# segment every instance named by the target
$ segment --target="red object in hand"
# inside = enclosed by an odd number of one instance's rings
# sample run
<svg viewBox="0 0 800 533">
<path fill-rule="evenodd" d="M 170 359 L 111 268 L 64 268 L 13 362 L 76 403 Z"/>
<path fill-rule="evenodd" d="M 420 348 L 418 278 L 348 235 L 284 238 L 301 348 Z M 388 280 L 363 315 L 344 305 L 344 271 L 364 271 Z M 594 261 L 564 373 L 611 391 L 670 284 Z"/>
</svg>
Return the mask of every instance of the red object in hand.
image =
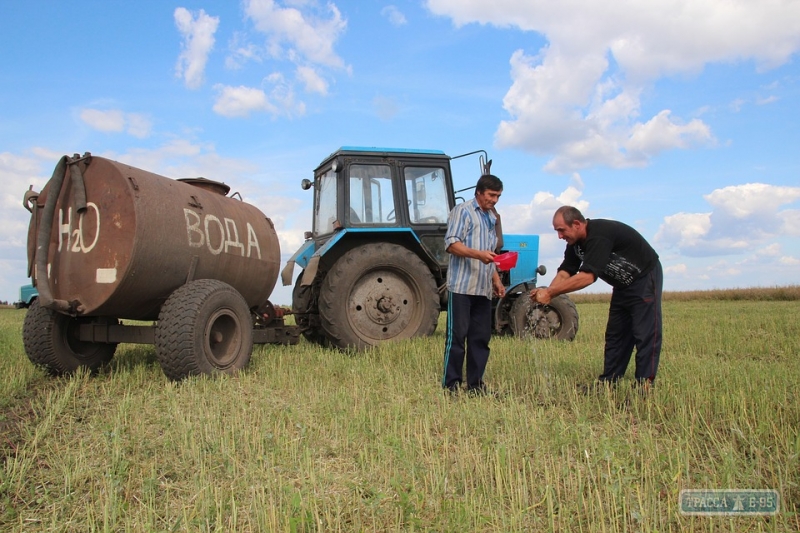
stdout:
<svg viewBox="0 0 800 533">
<path fill-rule="evenodd" d="M 499 270 L 504 271 L 510 270 L 516 266 L 518 257 L 518 252 L 512 251 L 510 252 L 506 252 L 502 254 L 497 255 L 493 258 Z"/>
</svg>

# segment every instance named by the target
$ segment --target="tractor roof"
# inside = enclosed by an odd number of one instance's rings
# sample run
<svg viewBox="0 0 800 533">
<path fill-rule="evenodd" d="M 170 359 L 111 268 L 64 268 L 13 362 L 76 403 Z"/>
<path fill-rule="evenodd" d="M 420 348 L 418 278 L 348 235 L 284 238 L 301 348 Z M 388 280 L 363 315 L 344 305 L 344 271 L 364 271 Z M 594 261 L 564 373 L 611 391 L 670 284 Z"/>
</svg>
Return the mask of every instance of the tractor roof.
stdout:
<svg viewBox="0 0 800 533">
<path fill-rule="evenodd" d="M 437 155 L 446 155 L 443 151 L 439 150 L 421 149 L 394 148 L 380 147 L 343 146 L 342 146 L 336 153 L 351 152 L 361 152 L 373 154 L 388 154 L 392 153 L 403 154 L 414 154 Z"/>
<path fill-rule="evenodd" d="M 423 158 L 446 159 L 451 159 L 443 151 L 439 150 L 383 147 L 351 146 L 342 146 L 323 160 L 320 164 L 318 168 L 322 167 L 333 158 L 341 155 L 358 156 L 407 157 L 414 156 Z"/>
</svg>

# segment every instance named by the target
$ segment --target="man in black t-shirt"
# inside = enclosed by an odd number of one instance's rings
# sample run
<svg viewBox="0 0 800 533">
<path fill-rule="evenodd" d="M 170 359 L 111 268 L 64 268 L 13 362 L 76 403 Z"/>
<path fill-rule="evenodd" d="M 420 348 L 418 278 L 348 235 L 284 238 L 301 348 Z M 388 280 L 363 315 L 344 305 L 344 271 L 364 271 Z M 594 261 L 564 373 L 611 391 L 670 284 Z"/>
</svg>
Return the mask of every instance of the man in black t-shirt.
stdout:
<svg viewBox="0 0 800 533">
<path fill-rule="evenodd" d="M 554 213 L 553 226 L 559 237 L 567 242 L 564 258 L 550 287 L 534 289 L 531 293 L 532 300 L 547 305 L 554 296 L 579 290 L 593 283 L 599 278 L 611 285 L 613 289 L 605 336 L 604 371 L 598 378 L 604 382 L 615 382 L 623 377 L 635 346 L 636 350 L 636 379 L 640 384 L 649 385 L 654 381 L 659 363 L 662 340 L 661 302 L 663 279 L 662 269 L 657 253 L 636 230 L 621 222 L 600 219 L 586 220 L 579 210 L 570 206 L 563 206 Z"/>
</svg>

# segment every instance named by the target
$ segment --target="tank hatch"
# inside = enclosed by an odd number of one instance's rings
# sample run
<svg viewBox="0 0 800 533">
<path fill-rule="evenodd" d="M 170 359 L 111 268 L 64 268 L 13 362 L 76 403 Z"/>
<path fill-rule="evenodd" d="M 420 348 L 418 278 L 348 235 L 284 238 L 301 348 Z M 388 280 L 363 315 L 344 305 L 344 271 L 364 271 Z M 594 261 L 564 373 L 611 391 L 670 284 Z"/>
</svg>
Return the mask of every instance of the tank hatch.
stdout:
<svg viewBox="0 0 800 533">
<path fill-rule="evenodd" d="M 213 192 L 226 196 L 230 191 L 230 186 L 224 183 L 201 177 L 195 178 L 184 178 L 176 180 Z"/>
</svg>

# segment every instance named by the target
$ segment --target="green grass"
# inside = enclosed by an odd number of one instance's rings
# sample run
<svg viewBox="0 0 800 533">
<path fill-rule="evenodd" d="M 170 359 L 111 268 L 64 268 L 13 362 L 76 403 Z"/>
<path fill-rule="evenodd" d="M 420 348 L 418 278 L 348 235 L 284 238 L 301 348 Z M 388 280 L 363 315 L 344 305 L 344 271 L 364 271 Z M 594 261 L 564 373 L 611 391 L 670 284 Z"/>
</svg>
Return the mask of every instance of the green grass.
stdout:
<svg viewBox="0 0 800 533">
<path fill-rule="evenodd" d="M 450 398 L 440 391 L 444 316 L 434 337 L 387 345 L 355 357 L 310 345 L 257 347 L 249 369 L 233 377 L 191 379 L 177 384 L 166 381 L 149 346 L 122 346 L 107 372 L 52 380 L 33 368 L 24 355 L 20 335 L 24 311 L 0 310 L 0 367 L 3 371 L 0 446 L 5 457 L 0 469 L 0 531 L 438 531 L 800 531 L 800 365 L 796 359 L 800 350 L 799 301 L 724 300 L 665 301 L 665 342 L 657 386 L 648 399 L 637 396 L 626 379 L 618 389 L 589 396 L 578 395 L 575 385 L 593 380 L 600 371 L 607 304 L 579 303 L 581 327 L 575 343 L 526 343 L 510 337 L 494 338 L 486 379 L 502 397 Z M 678 495 L 683 488 L 775 488 L 781 493 L 781 512 L 775 517 L 692 517 L 679 514 Z"/>
</svg>

